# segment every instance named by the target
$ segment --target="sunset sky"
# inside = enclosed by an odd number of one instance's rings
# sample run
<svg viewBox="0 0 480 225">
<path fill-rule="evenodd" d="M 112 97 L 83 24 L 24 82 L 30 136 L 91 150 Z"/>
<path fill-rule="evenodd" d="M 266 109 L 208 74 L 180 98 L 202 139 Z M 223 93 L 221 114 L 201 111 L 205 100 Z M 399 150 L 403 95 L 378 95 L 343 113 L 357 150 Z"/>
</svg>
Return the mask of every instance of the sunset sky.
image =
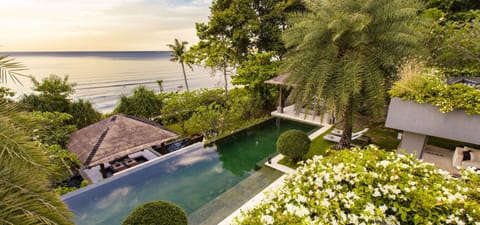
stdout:
<svg viewBox="0 0 480 225">
<path fill-rule="evenodd" d="M 0 29 L 2 33 L 0 37 L 0 51 L 107 51 L 138 50 L 167 50 L 166 43 L 172 43 L 174 38 L 178 38 L 194 44 L 197 40 L 195 33 L 195 22 L 207 22 L 211 0 L 83 0 L 79 1 L 67 0 L 2 0 L 2 6 L 0 10 Z"/>
</svg>

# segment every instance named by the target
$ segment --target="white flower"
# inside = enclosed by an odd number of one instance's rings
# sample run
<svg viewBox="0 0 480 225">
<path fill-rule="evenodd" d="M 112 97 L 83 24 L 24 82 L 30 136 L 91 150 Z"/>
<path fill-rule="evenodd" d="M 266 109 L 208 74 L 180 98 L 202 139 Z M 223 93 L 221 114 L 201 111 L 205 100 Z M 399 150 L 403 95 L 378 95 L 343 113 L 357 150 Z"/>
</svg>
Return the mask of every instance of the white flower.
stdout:
<svg viewBox="0 0 480 225">
<path fill-rule="evenodd" d="M 324 198 L 321 203 L 323 206 L 328 207 L 330 206 L 330 202 L 325 198 Z"/>
<path fill-rule="evenodd" d="M 377 164 L 379 164 L 379 165 L 385 168 L 389 165 L 391 164 L 391 162 L 387 160 L 383 160 Z"/>
<path fill-rule="evenodd" d="M 372 195 L 374 197 L 380 197 L 381 195 L 381 194 L 378 188 L 376 188 L 375 187 L 374 192 Z"/>
<path fill-rule="evenodd" d="M 385 204 L 381 205 L 379 208 L 384 214 L 388 208 Z"/>
<path fill-rule="evenodd" d="M 370 215 L 374 215 L 375 213 L 375 206 L 371 203 L 367 203 L 366 207 L 365 207 L 364 211 L 370 214 Z"/>
<path fill-rule="evenodd" d="M 272 216 L 268 215 L 264 215 L 261 217 L 261 221 L 265 224 L 270 225 L 270 224 L 274 224 L 274 218 Z"/>
</svg>

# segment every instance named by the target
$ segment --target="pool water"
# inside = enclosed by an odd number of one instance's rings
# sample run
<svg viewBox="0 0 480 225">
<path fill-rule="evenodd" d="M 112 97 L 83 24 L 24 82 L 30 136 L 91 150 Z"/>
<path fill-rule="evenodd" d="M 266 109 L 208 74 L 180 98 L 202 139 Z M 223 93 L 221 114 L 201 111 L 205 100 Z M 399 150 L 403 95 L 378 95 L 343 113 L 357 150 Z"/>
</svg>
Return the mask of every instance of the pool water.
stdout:
<svg viewBox="0 0 480 225">
<path fill-rule="evenodd" d="M 298 129 L 307 132 L 311 132 L 318 127 L 280 119 L 271 119 L 221 139 L 208 146 L 198 144 L 164 158 L 114 177 L 98 184 L 92 185 L 61 197 L 63 200 L 75 214 L 75 224 L 80 225 L 108 224 L 119 225 L 127 215 L 137 206 L 143 203 L 156 200 L 163 200 L 170 201 L 180 206 L 189 214 L 193 212 L 237 184 L 255 171 L 257 163 L 275 153 L 275 145 L 277 137 L 284 131 L 290 129 Z"/>
</svg>

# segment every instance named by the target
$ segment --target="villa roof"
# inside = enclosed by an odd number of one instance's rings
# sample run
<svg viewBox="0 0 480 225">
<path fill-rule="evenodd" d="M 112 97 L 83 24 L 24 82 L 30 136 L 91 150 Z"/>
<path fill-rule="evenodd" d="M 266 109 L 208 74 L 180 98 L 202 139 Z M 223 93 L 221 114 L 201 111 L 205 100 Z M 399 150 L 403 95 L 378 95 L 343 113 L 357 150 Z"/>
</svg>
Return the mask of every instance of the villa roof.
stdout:
<svg viewBox="0 0 480 225">
<path fill-rule="evenodd" d="M 118 114 L 86 127 L 77 131 L 71 135 L 70 140 L 67 146 L 68 150 L 76 154 L 81 162 L 86 166 L 93 166 L 114 160 L 154 145 L 159 145 L 172 139 L 176 138 L 180 135 L 152 121 L 131 116 Z"/>
<path fill-rule="evenodd" d="M 280 75 L 272 78 L 268 80 L 264 81 L 264 83 L 279 85 L 288 85 L 288 79 L 290 75 L 290 73 L 284 73 Z"/>
<path fill-rule="evenodd" d="M 447 84 L 463 83 L 464 84 L 476 87 L 478 89 L 480 89 L 480 77 L 452 77 L 454 78 L 450 78 L 447 80 Z"/>
</svg>

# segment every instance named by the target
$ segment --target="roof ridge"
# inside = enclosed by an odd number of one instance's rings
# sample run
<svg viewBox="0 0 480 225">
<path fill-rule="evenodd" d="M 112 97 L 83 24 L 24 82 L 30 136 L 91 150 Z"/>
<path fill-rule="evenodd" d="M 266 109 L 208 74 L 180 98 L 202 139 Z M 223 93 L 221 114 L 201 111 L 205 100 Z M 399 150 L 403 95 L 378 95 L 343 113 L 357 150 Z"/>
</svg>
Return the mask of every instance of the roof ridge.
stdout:
<svg viewBox="0 0 480 225">
<path fill-rule="evenodd" d="M 176 134 L 178 134 L 179 133 L 166 127 L 154 121 L 138 117 L 130 115 L 125 115 L 121 114 L 121 115 L 134 120 L 145 123 L 146 124 L 156 127 L 172 132 Z"/>
<path fill-rule="evenodd" d="M 110 128 L 108 126 L 104 132 L 102 132 L 102 133 L 94 146 L 90 152 L 85 162 L 84 161 L 84 165 L 89 165 L 92 160 L 100 146 L 108 132 Z"/>
</svg>

